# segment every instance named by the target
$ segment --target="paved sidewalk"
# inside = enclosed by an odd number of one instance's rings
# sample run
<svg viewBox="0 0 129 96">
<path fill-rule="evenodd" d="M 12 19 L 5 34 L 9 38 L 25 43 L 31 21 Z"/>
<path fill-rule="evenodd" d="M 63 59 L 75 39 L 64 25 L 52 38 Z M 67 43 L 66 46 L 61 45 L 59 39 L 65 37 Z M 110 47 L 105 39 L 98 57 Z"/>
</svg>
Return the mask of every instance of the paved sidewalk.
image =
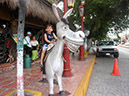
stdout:
<svg viewBox="0 0 129 96">
<path fill-rule="evenodd" d="M 77 57 L 71 57 L 71 61 L 70 62 L 73 76 L 69 78 L 63 78 L 63 86 L 65 93 L 66 91 L 66 96 L 73 96 L 78 86 L 88 67 L 92 61 L 92 60 L 94 57 L 94 55 L 88 55 L 87 59 L 84 61 L 79 61 L 78 62 Z M 24 69 L 24 88 L 27 89 L 35 91 L 39 91 L 42 92 L 42 96 L 48 96 L 49 90 L 49 88 L 48 83 L 45 83 L 39 82 L 42 78 L 42 74 L 39 67 L 39 61 L 36 61 L 34 65 L 33 65 L 31 69 Z M 1 74 L 0 75 L 0 96 L 5 96 L 5 94 L 7 94 L 11 92 L 15 89 L 16 89 L 16 69 L 15 69 L 12 71 L 7 73 Z M 55 84 L 54 88 L 55 96 L 58 96 L 58 85 Z"/>
<path fill-rule="evenodd" d="M 128 48 L 129 50 L 129 46 L 121 45 L 119 45 L 119 47 Z"/>
</svg>

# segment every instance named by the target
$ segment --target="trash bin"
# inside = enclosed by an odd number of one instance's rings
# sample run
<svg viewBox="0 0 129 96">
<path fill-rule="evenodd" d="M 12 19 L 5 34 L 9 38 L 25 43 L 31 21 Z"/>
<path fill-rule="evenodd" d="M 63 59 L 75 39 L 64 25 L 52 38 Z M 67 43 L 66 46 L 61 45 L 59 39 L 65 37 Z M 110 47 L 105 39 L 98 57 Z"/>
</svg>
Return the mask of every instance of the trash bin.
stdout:
<svg viewBox="0 0 129 96">
<path fill-rule="evenodd" d="M 31 68 L 31 59 L 29 55 L 30 54 L 26 54 L 24 60 L 24 68 L 27 69 Z"/>
</svg>

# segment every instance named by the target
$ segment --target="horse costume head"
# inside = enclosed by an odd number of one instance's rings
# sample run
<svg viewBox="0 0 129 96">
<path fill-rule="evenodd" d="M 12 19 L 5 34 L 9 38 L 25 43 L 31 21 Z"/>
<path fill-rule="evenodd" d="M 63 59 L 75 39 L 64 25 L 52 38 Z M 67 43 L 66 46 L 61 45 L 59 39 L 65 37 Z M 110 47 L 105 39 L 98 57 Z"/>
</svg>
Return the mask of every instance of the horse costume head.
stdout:
<svg viewBox="0 0 129 96">
<path fill-rule="evenodd" d="M 57 23 L 56 27 L 57 31 L 57 35 L 59 39 L 62 39 L 67 46 L 70 51 L 75 52 L 76 52 L 78 48 L 82 45 L 83 45 L 84 39 L 85 37 L 84 32 L 80 31 L 74 32 L 73 31 L 69 29 L 69 23 L 67 19 L 67 18 L 72 12 L 73 8 L 69 9 L 64 15 L 63 18 L 60 18 L 58 13 L 57 8 L 55 4 L 54 3 L 52 7 L 54 12 L 54 13 L 59 22 Z"/>
</svg>

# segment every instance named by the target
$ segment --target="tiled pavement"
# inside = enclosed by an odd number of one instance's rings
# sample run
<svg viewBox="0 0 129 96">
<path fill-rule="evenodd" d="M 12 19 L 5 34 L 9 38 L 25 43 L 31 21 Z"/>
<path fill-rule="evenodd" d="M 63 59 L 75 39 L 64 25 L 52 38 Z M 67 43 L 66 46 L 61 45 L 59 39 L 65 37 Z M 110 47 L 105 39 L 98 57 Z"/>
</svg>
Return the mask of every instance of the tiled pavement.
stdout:
<svg viewBox="0 0 129 96">
<path fill-rule="evenodd" d="M 66 96 L 73 96 L 73 95 L 75 92 L 77 88 L 80 83 L 80 82 L 88 67 L 92 61 L 92 60 L 94 57 L 94 55 L 88 55 L 87 59 L 84 61 L 78 61 L 76 57 L 72 57 L 70 61 L 72 71 L 71 69 L 71 71 L 73 75 L 72 77 L 68 78 L 63 78 L 63 86 L 65 93 L 66 91 Z M 45 83 L 39 82 L 42 78 L 42 74 L 40 70 L 39 63 L 39 61 L 36 61 L 34 65 L 33 64 L 32 68 L 28 69 L 24 69 L 24 88 L 27 89 L 35 91 L 39 91 L 42 92 L 42 96 L 48 96 L 49 90 L 48 90 L 49 88 L 48 83 Z M 0 74 L 0 96 L 4 96 L 9 93 L 15 89 L 16 89 L 16 72 L 17 72 L 15 68 L 14 70 L 3 74 Z M 58 85 L 55 84 L 54 88 L 55 96 L 59 96 L 57 95 L 58 93 Z"/>
</svg>

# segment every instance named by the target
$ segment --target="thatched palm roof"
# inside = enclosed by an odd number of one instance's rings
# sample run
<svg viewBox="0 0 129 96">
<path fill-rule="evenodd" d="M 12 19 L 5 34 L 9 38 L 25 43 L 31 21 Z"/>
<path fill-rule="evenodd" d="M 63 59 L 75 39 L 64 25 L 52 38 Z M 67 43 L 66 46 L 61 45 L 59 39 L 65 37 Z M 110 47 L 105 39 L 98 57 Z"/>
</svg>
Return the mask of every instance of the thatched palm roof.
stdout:
<svg viewBox="0 0 129 96">
<path fill-rule="evenodd" d="M 51 7 L 45 4 L 40 0 L 26 0 L 26 17 L 28 15 L 32 15 L 33 17 L 37 17 L 41 19 L 46 22 L 46 21 L 49 22 L 56 23 L 57 21 L 57 20 L 53 12 Z M 13 9 L 15 9 L 19 7 L 19 0 L 0 0 L 0 3 L 4 3 L 3 4 L 5 3 L 10 7 Z M 60 10 L 59 9 L 60 12 L 58 13 L 62 14 Z"/>
</svg>

